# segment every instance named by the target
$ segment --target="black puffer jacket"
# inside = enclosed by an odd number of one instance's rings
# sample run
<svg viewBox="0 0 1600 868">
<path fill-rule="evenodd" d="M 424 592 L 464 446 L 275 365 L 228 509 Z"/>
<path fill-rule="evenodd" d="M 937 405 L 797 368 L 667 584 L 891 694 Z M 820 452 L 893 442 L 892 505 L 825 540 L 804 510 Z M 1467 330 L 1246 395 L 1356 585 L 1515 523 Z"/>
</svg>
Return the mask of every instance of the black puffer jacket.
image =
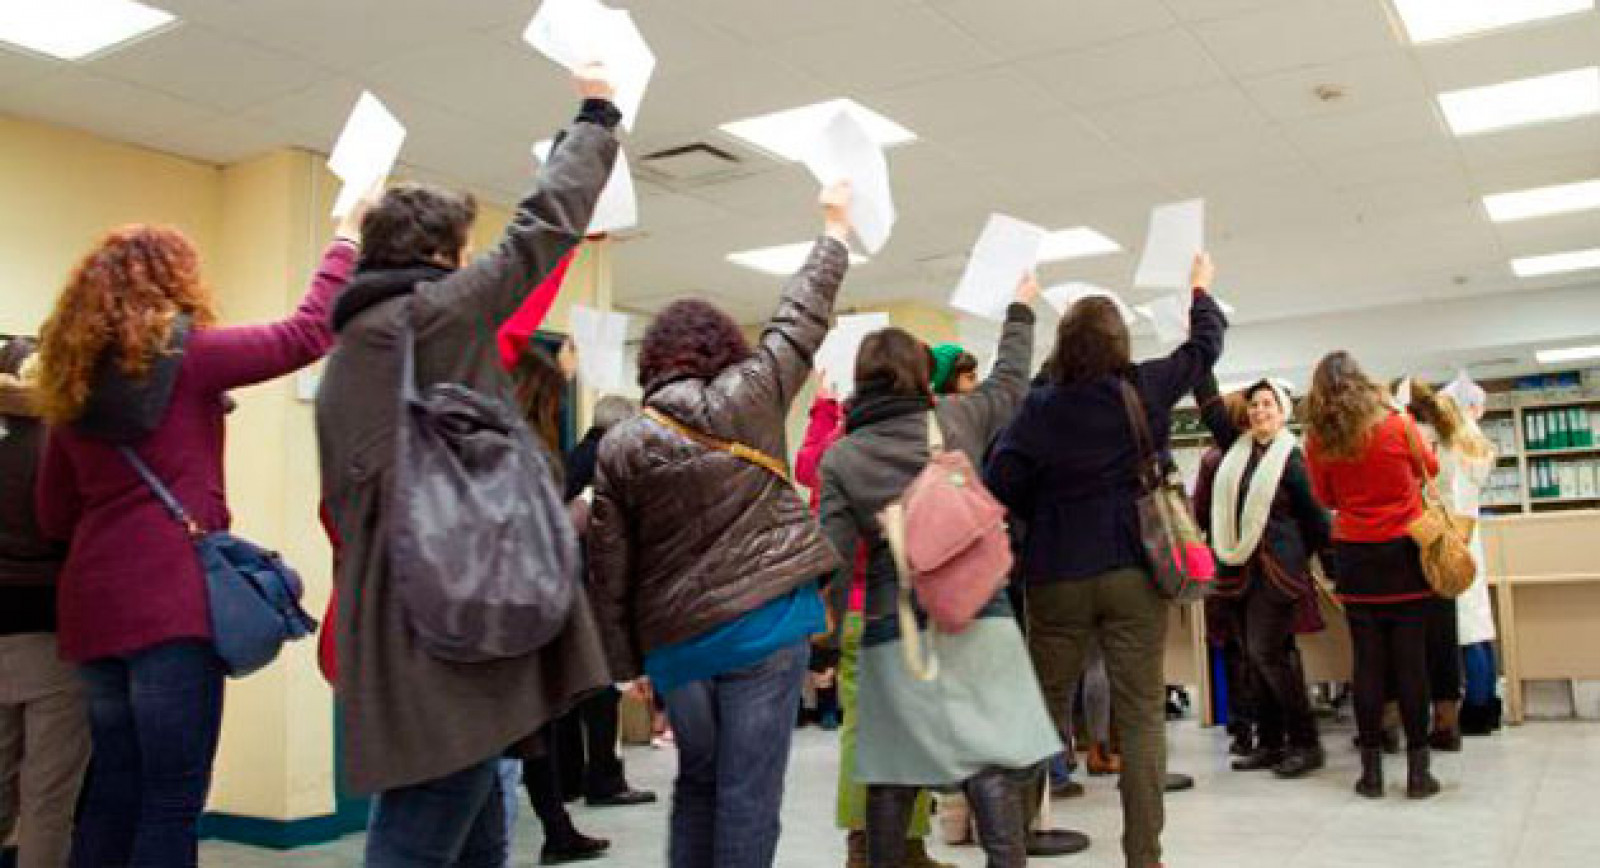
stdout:
<svg viewBox="0 0 1600 868">
<path fill-rule="evenodd" d="M 838 561 L 796 489 L 767 470 L 725 452 L 708 449 L 641 415 L 612 428 L 601 442 L 588 543 L 593 599 L 617 680 L 637 676 L 650 650 L 697 636 L 834 571 Z M 787 456 L 786 421 L 791 404 L 804 385 L 816 351 L 828 330 L 833 304 L 848 265 L 845 245 L 826 237 L 817 241 L 805 265 L 790 281 L 751 358 L 710 379 L 679 379 L 659 386 L 645 396 L 645 405 L 711 437 L 744 444 L 776 458 Z"/>
</svg>

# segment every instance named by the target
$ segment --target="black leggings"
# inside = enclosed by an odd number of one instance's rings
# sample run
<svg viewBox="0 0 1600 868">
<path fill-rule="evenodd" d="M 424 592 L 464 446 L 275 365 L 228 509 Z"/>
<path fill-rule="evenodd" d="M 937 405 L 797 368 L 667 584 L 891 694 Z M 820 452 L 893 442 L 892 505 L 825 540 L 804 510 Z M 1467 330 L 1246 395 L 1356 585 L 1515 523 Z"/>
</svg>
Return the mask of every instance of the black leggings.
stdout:
<svg viewBox="0 0 1600 868">
<path fill-rule="evenodd" d="M 1354 655 L 1353 693 L 1361 747 L 1379 748 L 1382 742 L 1383 712 L 1388 685 L 1398 702 L 1409 748 L 1427 747 L 1431 723 L 1430 692 L 1427 646 L 1430 600 L 1369 605 L 1347 604 L 1346 609 Z"/>
<path fill-rule="evenodd" d="M 1463 662 L 1459 639 L 1456 600 L 1440 598 L 1428 601 L 1427 655 L 1431 698 L 1435 701 L 1459 701 L 1462 695 L 1463 675 Z"/>
</svg>

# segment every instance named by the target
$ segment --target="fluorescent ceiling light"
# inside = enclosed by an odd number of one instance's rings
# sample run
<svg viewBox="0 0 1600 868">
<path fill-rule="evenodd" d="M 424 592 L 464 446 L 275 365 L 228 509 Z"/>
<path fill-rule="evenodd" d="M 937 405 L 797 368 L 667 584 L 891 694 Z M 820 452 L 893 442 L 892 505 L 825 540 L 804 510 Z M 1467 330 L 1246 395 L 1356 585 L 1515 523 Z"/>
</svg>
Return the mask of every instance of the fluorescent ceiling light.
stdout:
<svg viewBox="0 0 1600 868">
<path fill-rule="evenodd" d="M 918 136 L 901 125 L 847 98 L 841 98 L 723 124 L 721 130 L 788 161 L 802 161 L 821 130 L 841 109 L 851 112 L 878 145 L 888 147 L 915 141 Z"/>
<path fill-rule="evenodd" d="M 1039 249 L 1038 262 L 1044 263 L 1116 252 L 1123 250 L 1119 244 L 1096 230 L 1088 227 L 1076 227 L 1047 233 Z"/>
<path fill-rule="evenodd" d="M 1503 27 L 1555 17 L 1593 9 L 1595 0 L 1392 0 L 1412 42 L 1421 43 L 1472 35 Z"/>
<path fill-rule="evenodd" d="M 177 20 L 171 13 L 130 0 L 6 0 L 0 3 L 0 41 L 63 60 L 77 61 L 168 25 Z"/>
<path fill-rule="evenodd" d="M 1496 222 L 1507 222 L 1544 216 L 1569 213 L 1600 208 L 1600 180 L 1592 180 L 1489 195 L 1482 198 L 1490 219 Z"/>
<path fill-rule="evenodd" d="M 1600 269 L 1600 248 L 1589 249 L 1513 259 L 1511 265 L 1515 274 L 1520 277 L 1530 277 L 1592 269 Z"/>
<path fill-rule="evenodd" d="M 1600 113 L 1600 67 L 1588 67 L 1569 71 L 1439 94 L 1439 103 L 1453 132 L 1459 137 L 1511 127 Z"/>
<path fill-rule="evenodd" d="M 1600 358 L 1600 346 L 1585 346 L 1543 350 L 1537 351 L 1535 355 L 1538 362 L 1542 364 L 1557 364 L 1596 358 Z"/>
<path fill-rule="evenodd" d="M 728 262 L 765 273 L 782 276 L 788 276 L 798 271 L 804 264 L 814 245 L 812 241 L 793 244 L 775 246 L 731 253 L 726 256 Z M 849 258 L 851 265 L 864 264 L 870 260 L 851 251 Z"/>
</svg>

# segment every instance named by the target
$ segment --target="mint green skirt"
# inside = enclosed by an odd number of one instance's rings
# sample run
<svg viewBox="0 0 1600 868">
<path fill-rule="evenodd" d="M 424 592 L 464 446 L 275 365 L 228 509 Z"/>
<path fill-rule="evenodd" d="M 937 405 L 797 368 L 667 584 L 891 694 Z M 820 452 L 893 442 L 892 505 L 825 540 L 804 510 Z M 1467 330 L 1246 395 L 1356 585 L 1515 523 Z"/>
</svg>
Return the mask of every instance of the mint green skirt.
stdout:
<svg viewBox="0 0 1600 868">
<path fill-rule="evenodd" d="M 1064 749 L 1046 707 L 1025 643 L 1015 620 L 1009 617 L 980 618 L 959 635 L 923 633 L 924 650 L 931 642 L 939 657 L 940 673 L 933 681 L 919 681 L 905 668 L 900 640 L 863 648 L 860 665 L 855 779 L 862 783 L 951 788 L 991 768 L 1027 769 L 1050 758 Z"/>
</svg>

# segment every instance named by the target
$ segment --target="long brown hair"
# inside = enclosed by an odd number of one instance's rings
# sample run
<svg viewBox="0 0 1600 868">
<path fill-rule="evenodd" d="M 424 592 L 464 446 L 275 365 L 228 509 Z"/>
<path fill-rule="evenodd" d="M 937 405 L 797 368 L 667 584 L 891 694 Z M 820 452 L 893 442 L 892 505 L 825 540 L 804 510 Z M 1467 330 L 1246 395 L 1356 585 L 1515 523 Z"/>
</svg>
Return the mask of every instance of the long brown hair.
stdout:
<svg viewBox="0 0 1600 868">
<path fill-rule="evenodd" d="M 42 414 L 51 424 L 68 424 L 80 416 L 88 398 L 96 367 L 103 356 L 113 358 L 124 375 L 135 378 L 145 376 L 155 355 L 166 345 L 174 319 L 182 313 L 191 316 L 196 326 L 210 326 L 215 320 L 211 299 L 199 276 L 199 257 L 187 237 L 174 228 L 135 224 L 114 230 L 80 262 L 69 279 L 41 333 L 39 398 Z"/>
<path fill-rule="evenodd" d="M 1459 436 L 1461 419 L 1459 415 L 1447 413 L 1441 403 L 1442 396 L 1428 383 L 1420 379 L 1413 378 L 1410 383 L 1410 400 L 1407 408 L 1418 421 L 1431 426 L 1437 434 L 1441 444 L 1447 447 L 1454 447 Z"/>
<path fill-rule="evenodd" d="M 1076 302 L 1058 324 L 1055 346 L 1045 366 L 1046 376 L 1058 385 L 1070 385 L 1094 381 L 1104 376 L 1124 373 L 1131 365 L 1131 342 L 1126 323 L 1117 307 L 1111 300 L 1101 297 L 1087 297 Z"/>
<path fill-rule="evenodd" d="M 1353 357 L 1347 351 L 1336 351 L 1325 356 L 1318 364 L 1313 375 L 1312 386 L 1305 403 L 1305 412 L 1309 437 L 1317 449 L 1336 459 L 1358 458 L 1369 442 L 1374 427 L 1386 414 L 1387 396 L 1383 388 L 1367 376 Z"/>
<path fill-rule="evenodd" d="M 567 391 L 567 381 L 556 359 L 531 340 L 519 358 L 512 374 L 518 404 L 530 428 L 552 455 L 559 459 L 561 454 L 560 431 L 560 419 L 563 401 Z"/>
</svg>

